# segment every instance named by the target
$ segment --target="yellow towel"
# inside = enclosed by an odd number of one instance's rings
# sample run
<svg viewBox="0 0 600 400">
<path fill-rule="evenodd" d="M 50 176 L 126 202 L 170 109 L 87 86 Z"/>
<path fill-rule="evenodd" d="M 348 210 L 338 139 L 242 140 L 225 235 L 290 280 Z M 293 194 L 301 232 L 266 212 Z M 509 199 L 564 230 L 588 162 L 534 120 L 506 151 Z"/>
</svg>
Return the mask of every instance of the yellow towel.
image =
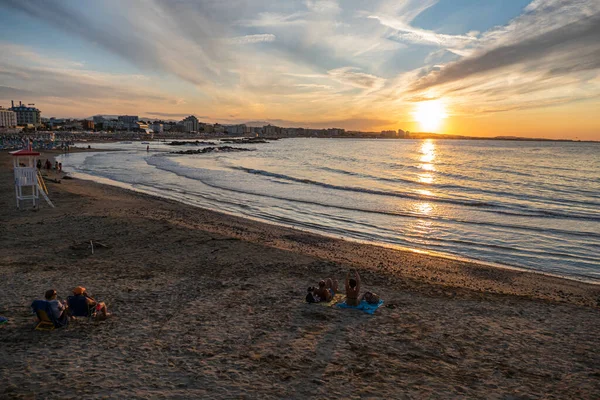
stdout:
<svg viewBox="0 0 600 400">
<path fill-rule="evenodd" d="M 339 294 L 335 294 L 333 298 L 328 302 L 321 302 L 315 304 L 319 304 L 318 305 L 330 307 L 342 302 L 345 301 L 346 296 L 343 294 L 337 293 Z"/>
</svg>

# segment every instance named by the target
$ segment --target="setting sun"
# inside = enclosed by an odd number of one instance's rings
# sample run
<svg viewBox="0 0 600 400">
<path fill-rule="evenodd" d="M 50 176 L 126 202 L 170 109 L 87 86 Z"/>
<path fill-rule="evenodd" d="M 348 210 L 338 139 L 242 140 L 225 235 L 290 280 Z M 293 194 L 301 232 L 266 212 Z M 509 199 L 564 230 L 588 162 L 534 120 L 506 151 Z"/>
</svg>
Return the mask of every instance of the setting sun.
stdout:
<svg viewBox="0 0 600 400">
<path fill-rule="evenodd" d="M 415 121 L 419 122 L 421 130 L 427 132 L 436 132 L 441 126 L 443 121 L 447 116 L 445 104 L 439 100 L 433 100 L 431 101 L 421 102 L 417 104 L 414 112 Z"/>
</svg>

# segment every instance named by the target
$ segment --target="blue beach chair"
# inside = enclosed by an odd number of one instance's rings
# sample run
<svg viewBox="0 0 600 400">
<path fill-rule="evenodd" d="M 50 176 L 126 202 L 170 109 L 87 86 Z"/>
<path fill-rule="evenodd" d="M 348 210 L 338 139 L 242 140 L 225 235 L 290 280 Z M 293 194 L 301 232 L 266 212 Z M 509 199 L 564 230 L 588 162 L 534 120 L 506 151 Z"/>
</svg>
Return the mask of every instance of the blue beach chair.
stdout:
<svg viewBox="0 0 600 400">
<path fill-rule="evenodd" d="M 35 327 L 35 330 L 54 330 L 55 328 L 59 328 L 64 327 L 68 325 L 68 317 L 65 317 L 59 320 L 55 318 L 51 309 L 51 306 L 49 302 L 44 300 L 35 300 L 31 305 L 32 310 L 36 314 L 38 318 L 38 322 Z"/>
</svg>

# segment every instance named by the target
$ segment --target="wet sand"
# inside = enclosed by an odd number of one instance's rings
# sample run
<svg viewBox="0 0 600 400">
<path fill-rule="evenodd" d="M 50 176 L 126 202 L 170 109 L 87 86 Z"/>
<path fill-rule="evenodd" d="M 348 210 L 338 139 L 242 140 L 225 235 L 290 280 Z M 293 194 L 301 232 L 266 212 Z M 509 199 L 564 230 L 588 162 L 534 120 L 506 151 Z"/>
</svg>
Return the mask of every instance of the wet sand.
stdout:
<svg viewBox="0 0 600 400">
<path fill-rule="evenodd" d="M 360 398 L 597 398 L 600 388 L 600 286 L 531 273 L 503 269 L 344 241 L 230 216 L 79 179 L 47 183 L 54 210 L 42 201 L 40 211 L 19 211 L 15 208 L 9 155 L 0 152 L 0 315 L 9 317 L 9 323 L 0 327 L 0 398 Z M 114 317 L 104 322 L 77 320 L 66 329 L 49 332 L 33 331 L 29 304 L 52 287 L 64 298 L 77 285 L 84 285 L 94 297 L 107 303 Z M 386 304 L 373 315 L 303 303 L 306 287 L 330 275 L 341 281 L 350 267 L 360 270 L 364 288 L 380 293 Z M 92 239 L 109 247 L 96 247 L 93 256 L 86 243 Z"/>
</svg>

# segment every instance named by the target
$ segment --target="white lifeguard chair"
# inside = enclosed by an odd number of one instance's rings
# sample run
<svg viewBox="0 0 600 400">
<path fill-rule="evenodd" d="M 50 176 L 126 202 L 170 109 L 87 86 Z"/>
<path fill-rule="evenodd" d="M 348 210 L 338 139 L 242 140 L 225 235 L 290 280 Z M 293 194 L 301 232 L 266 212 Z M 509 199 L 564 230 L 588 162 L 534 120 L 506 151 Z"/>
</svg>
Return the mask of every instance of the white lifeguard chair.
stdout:
<svg viewBox="0 0 600 400">
<path fill-rule="evenodd" d="M 39 204 L 40 184 L 38 178 L 38 172 L 36 168 L 36 159 L 41 154 L 28 148 L 20 150 L 11 152 L 10 153 L 14 158 L 14 168 L 15 188 L 17 208 L 21 209 L 21 202 L 31 200 L 34 208 L 38 208 Z"/>
</svg>

